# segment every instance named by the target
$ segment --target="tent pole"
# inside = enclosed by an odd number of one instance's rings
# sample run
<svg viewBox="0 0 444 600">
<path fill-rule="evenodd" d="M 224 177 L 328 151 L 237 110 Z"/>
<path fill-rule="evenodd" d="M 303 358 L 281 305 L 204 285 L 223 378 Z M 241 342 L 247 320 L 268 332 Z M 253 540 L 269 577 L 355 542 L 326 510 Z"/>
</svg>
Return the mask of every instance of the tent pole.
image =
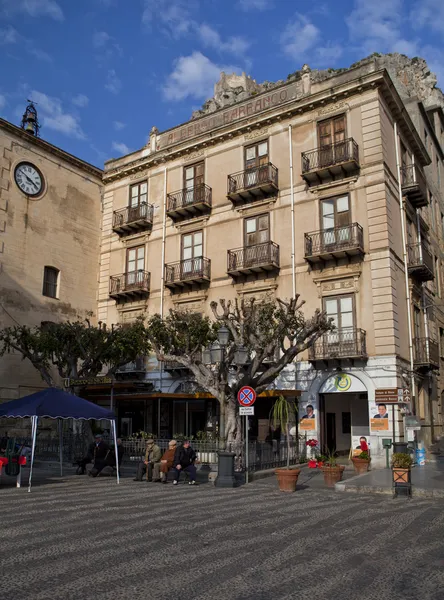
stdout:
<svg viewBox="0 0 444 600">
<path fill-rule="evenodd" d="M 118 451 L 117 442 L 116 427 L 116 423 L 114 418 L 112 421 L 111 419 L 111 424 L 113 432 L 115 451 L 116 466 L 117 480 L 117 484 L 121 483 L 120 482 L 119 468 Z"/>
<path fill-rule="evenodd" d="M 59 447 L 60 467 L 60 475 L 62 478 L 63 474 L 63 436 L 62 419 L 58 418 L 59 438 Z"/>
<path fill-rule="evenodd" d="M 33 416 L 32 419 L 32 446 L 31 461 L 29 479 L 28 488 L 28 492 L 31 492 L 32 478 L 34 458 L 35 453 L 36 437 L 37 432 L 38 418 L 37 416 Z"/>
</svg>

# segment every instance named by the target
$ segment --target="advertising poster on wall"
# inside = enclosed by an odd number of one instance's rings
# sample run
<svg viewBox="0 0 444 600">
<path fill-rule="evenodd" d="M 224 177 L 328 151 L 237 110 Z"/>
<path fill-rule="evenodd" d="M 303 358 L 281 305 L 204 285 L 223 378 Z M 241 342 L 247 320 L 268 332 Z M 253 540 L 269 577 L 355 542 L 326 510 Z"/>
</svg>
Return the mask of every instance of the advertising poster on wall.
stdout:
<svg viewBox="0 0 444 600">
<path fill-rule="evenodd" d="M 352 456 L 359 456 L 362 451 L 370 451 L 370 443 L 369 436 L 352 436 Z"/>
<path fill-rule="evenodd" d="M 376 434 L 380 432 L 385 433 L 392 429 L 392 416 L 391 412 L 393 409 L 393 407 L 385 403 L 374 403 L 370 405 L 370 430 L 372 434 Z"/>
<path fill-rule="evenodd" d="M 313 404 L 307 403 L 304 408 L 303 404 L 300 409 L 302 416 L 299 422 L 299 429 L 301 432 L 312 431 L 316 431 L 316 417 L 315 408 Z"/>
</svg>

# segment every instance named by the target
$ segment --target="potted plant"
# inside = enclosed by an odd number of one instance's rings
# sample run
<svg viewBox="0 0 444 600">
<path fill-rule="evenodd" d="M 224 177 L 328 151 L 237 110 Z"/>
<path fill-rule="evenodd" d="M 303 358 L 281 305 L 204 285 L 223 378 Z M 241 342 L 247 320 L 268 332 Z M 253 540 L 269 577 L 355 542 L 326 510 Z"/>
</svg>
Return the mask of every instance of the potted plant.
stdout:
<svg viewBox="0 0 444 600">
<path fill-rule="evenodd" d="M 280 395 L 273 406 L 271 414 L 273 425 L 276 429 L 280 424 L 281 430 L 285 432 L 287 441 L 287 464 L 286 468 L 279 468 L 275 471 L 278 481 L 280 491 L 289 492 L 295 492 L 297 481 L 301 470 L 296 468 L 290 468 L 290 437 L 289 432 L 290 424 L 296 422 L 297 406 L 294 400 L 289 400 Z"/>
<path fill-rule="evenodd" d="M 337 460 L 336 451 L 327 449 L 325 453 L 325 460 L 324 464 L 321 469 L 323 473 L 324 477 L 324 481 L 328 487 L 334 487 L 336 483 L 342 479 L 342 475 L 345 468 L 343 465 L 338 465 Z"/>
<path fill-rule="evenodd" d="M 318 445 L 318 441 L 317 440 L 312 438 L 306 441 L 306 448 L 310 448 L 310 452 L 311 454 L 309 459 L 308 460 L 308 467 L 311 468 L 317 468 L 317 460 L 315 454 L 315 450 Z"/>
<path fill-rule="evenodd" d="M 317 464 L 317 468 L 322 468 L 324 465 L 326 461 L 326 457 L 322 454 L 316 456 Z"/>
<path fill-rule="evenodd" d="M 394 492 L 394 496 L 396 496 L 399 488 L 406 488 L 408 495 L 411 495 L 411 469 L 413 462 L 411 455 L 406 453 L 393 453 L 391 461 Z"/>
<path fill-rule="evenodd" d="M 352 461 L 354 466 L 355 472 L 358 475 L 366 473 L 368 471 L 370 463 L 370 457 L 368 451 L 362 451 L 358 456 L 352 457 Z"/>
</svg>

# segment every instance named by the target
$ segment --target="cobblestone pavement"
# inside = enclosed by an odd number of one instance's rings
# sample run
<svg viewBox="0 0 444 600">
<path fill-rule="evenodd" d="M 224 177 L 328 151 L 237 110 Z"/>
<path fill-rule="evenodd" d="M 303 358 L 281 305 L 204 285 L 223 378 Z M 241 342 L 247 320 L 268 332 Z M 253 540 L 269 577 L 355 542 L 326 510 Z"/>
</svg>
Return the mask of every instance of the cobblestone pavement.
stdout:
<svg viewBox="0 0 444 600">
<path fill-rule="evenodd" d="M 440 600 L 444 597 L 444 504 L 440 501 L 347 495 L 325 489 L 303 486 L 294 494 L 279 493 L 273 477 L 233 490 L 221 490 L 207 484 L 195 487 L 137 483 L 125 477 L 118 487 L 114 480 L 68 477 L 58 484 L 56 479 L 37 484 L 30 495 L 25 488 L 0 487 L 1 524 L 0 529 L 0 599 L 5 600 L 118 600 L 123 599 L 180 600 L 399 600 L 403 599 Z"/>
</svg>

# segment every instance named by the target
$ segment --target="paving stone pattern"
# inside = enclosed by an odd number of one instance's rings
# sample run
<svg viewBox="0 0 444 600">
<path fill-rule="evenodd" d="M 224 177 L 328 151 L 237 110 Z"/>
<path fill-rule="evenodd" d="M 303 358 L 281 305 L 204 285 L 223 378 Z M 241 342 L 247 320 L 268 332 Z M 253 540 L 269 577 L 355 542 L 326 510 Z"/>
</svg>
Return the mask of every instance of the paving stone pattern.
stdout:
<svg viewBox="0 0 444 600">
<path fill-rule="evenodd" d="M 53 477 L 36 483 L 31 495 L 25 490 L 0 485 L 1 520 L 0 531 L 0 600 L 121 600 L 173 600 L 306 600 L 399 600 L 403 599 L 442 600 L 444 585 L 444 506 L 442 501 L 350 495 L 323 489 L 320 477 L 316 488 L 302 485 L 295 494 L 280 494 L 272 477 L 236 489 L 218 489 L 208 484 L 196 487 L 138 483 L 126 476 L 118 487 L 115 480 L 68 476 L 60 482 Z"/>
</svg>

